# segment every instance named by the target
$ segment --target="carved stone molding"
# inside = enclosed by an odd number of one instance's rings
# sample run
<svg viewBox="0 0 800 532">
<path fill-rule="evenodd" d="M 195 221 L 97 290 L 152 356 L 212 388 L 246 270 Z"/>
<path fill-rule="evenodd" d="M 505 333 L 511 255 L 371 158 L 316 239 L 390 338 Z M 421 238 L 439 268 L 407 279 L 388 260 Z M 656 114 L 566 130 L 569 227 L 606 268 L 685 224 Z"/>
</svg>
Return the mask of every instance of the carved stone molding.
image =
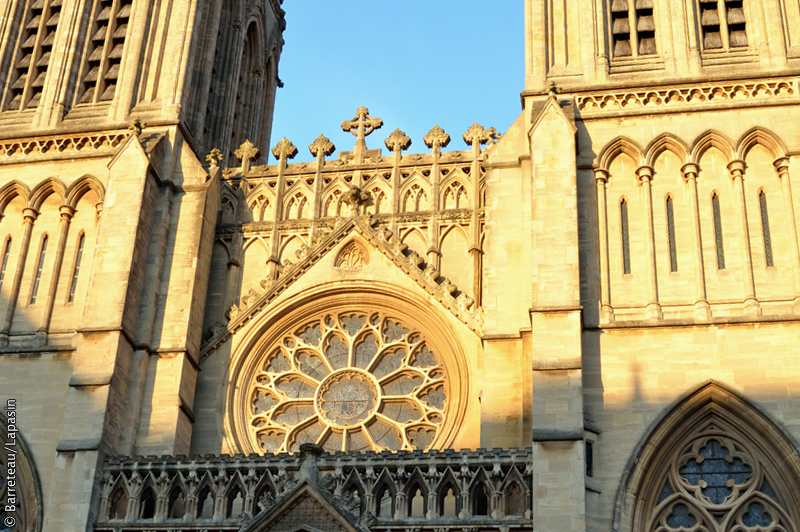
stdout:
<svg viewBox="0 0 800 532">
<path fill-rule="evenodd" d="M 112 150 L 118 148 L 132 133 L 115 132 L 99 134 L 52 137 L 43 137 L 31 139 L 0 141 L 0 162 L 7 158 L 15 158 L 25 156 L 49 156 L 57 154 L 80 152 L 81 153 L 107 149 Z"/>
<path fill-rule="evenodd" d="M 589 115 L 596 113 L 645 110 L 649 112 L 658 109 L 682 111 L 688 106 L 714 106 L 752 101 L 781 100 L 798 99 L 798 79 L 786 78 L 744 82 L 732 82 L 683 86 L 667 88 L 655 88 L 646 90 L 599 92 L 579 95 L 576 99 L 577 107 L 582 114 Z"/>
</svg>

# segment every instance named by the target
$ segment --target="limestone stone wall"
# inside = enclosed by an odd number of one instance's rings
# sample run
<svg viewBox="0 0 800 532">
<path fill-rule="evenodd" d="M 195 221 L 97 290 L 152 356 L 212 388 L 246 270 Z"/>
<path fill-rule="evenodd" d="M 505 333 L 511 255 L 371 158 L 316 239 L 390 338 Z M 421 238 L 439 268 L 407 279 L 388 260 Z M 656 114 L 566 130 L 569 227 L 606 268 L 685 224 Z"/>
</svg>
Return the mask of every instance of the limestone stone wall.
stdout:
<svg viewBox="0 0 800 532">
<path fill-rule="evenodd" d="M 784 69 L 797 69 L 800 64 L 800 49 L 797 44 L 800 10 L 792 0 L 759 0 L 746 3 L 732 14 L 714 4 L 713 14 L 721 21 L 714 26 L 708 3 L 675 0 L 641 3 L 582 0 L 568 4 L 557 0 L 525 0 L 526 39 L 526 89 L 532 95 L 545 89 L 551 80 L 568 89 L 589 89 L 604 85 L 633 87 L 695 79 L 716 79 L 732 76 L 769 75 Z"/>
</svg>

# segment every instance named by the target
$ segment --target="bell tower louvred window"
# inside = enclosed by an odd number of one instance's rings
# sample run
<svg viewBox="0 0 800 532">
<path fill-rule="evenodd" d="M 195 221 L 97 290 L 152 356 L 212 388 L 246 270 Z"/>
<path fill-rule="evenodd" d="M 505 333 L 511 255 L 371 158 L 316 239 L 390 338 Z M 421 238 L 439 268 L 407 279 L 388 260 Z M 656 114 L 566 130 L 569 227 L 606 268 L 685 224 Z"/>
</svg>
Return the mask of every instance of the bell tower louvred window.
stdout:
<svg viewBox="0 0 800 532">
<path fill-rule="evenodd" d="M 655 27 L 653 5 L 653 0 L 611 0 L 611 31 L 613 42 L 613 57 L 634 57 L 652 55 L 657 54 L 655 39 Z"/>
<path fill-rule="evenodd" d="M 9 99 L 5 110 L 18 110 L 37 107 L 40 103 L 61 12 L 62 0 L 36 0 L 31 5 L 29 15 L 22 30 L 20 49 L 17 54 L 10 82 Z"/>
<path fill-rule="evenodd" d="M 700 20 L 703 36 L 703 50 L 728 50 L 734 48 L 742 48 L 748 46 L 745 15 L 742 0 L 700 0 Z"/>
<path fill-rule="evenodd" d="M 87 52 L 87 64 L 84 70 L 82 83 L 83 87 L 79 102 L 85 104 L 112 100 L 115 94 L 129 22 L 133 0 L 99 0 L 96 9 L 95 23 L 90 36 L 90 41 Z"/>
</svg>

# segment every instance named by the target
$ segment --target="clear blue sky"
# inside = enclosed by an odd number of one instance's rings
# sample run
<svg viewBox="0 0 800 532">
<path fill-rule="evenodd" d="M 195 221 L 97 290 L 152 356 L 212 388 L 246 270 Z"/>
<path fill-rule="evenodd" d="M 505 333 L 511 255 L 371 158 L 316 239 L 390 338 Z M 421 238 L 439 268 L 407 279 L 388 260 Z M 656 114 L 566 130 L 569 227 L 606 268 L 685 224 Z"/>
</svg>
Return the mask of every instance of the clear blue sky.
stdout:
<svg viewBox="0 0 800 532">
<path fill-rule="evenodd" d="M 286 0 L 282 6 L 286 11 L 287 28 L 284 34 L 285 42 L 278 73 L 285 86 L 278 89 L 272 135 L 272 145 L 285 136 L 300 150 L 294 162 L 314 160 L 307 147 L 321 132 L 335 143 L 338 152 L 352 150 L 356 137 L 341 130 L 341 121 L 353 118 L 360 105 L 368 106 L 371 116 L 383 118 L 384 126 L 366 139 L 369 148 L 385 148 L 383 141 L 398 126 L 413 140 L 408 153 L 428 152 L 422 138 L 436 123 L 451 135 L 451 143 L 447 150 L 467 148 L 460 136 L 475 121 L 504 133 L 521 111 L 519 94 L 524 88 L 524 0 Z"/>
</svg>

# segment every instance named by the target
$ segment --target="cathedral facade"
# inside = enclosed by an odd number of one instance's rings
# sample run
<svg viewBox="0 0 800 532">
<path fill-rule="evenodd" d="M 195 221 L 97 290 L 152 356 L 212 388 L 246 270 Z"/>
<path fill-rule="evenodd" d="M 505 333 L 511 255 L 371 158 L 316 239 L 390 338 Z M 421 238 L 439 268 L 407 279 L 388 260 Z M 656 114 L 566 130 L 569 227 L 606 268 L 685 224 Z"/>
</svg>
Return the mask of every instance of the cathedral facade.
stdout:
<svg viewBox="0 0 800 532">
<path fill-rule="evenodd" d="M 410 139 L 397 124 L 384 124 L 379 109 L 362 107 L 340 124 L 319 124 L 353 133 L 353 146 L 336 146 L 328 139 L 270 138 L 286 14 L 279 0 L 0 0 L 0 385 L 3 414 L 0 531 L 501 532 L 800 532 L 800 1 L 791 0 L 525 0 L 526 74 L 517 121 L 448 132 L 434 125 L 422 139 Z M 305 148 L 316 161 L 291 162 Z"/>
</svg>

